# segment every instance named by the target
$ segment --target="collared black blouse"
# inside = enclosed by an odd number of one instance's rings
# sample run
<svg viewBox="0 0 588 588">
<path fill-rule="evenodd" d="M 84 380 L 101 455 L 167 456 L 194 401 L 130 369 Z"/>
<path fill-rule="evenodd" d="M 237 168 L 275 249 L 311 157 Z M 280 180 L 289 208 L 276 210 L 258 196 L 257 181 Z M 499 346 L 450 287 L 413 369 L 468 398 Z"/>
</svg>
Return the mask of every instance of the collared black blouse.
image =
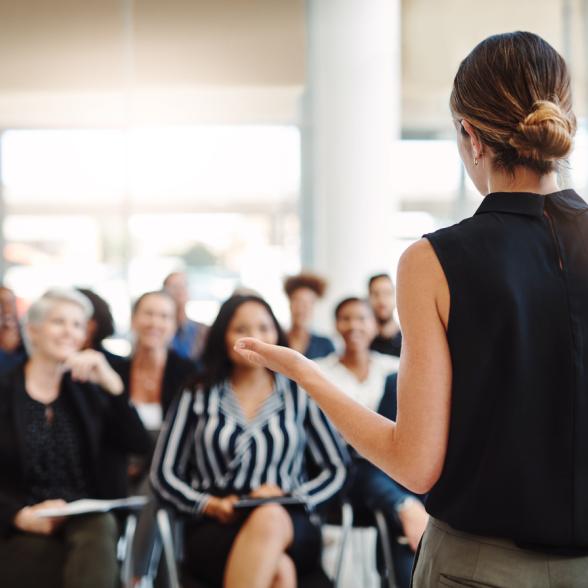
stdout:
<svg viewBox="0 0 588 588">
<path fill-rule="evenodd" d="M 452 405 L 447 454 L 442 476 L 429 495 L 428 512 L 454 527 L 472 533 L 506 537 L 524 545 L 548 551 L 588 550 L 588 205 L 571 189 L 544 196 L 527 193 L 496 193 L 486 196 L 474 217 L 426 236 L 436 252 L 447 279 L 451 300 L 447 334 L 453 366 Z"/>
</svg>

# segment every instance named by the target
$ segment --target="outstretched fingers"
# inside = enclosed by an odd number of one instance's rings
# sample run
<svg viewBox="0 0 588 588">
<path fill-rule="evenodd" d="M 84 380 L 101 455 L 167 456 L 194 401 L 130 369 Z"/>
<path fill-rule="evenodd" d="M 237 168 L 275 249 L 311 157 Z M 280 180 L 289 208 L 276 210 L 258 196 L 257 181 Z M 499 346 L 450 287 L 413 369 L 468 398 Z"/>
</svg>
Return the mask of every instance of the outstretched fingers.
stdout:
<svg viewBox="0 0 588 588">
<path fill-rule="evenodd" d="M 246 360 L 255 365 L 258 365 L 264 367 L 270 367 L 267 362 L 260 346 L 269 346 L 253 338 L 242 338 L 237 341 L 235 345 L 235 350 L 243 356 Z"/>
<path fill-rule="evenodd" d="M 296 351 L 286 347 L 265 343 L 253 338 L 249 338 L 238 339 L 235 345 L 235 350 L 254 365 L 258 365 L 274 371 L 279 372 L 291 379 L 298 381 L 300 376 L 304 373 L 305 365 L 312 363 L 302 355 Z"/>
</svg>

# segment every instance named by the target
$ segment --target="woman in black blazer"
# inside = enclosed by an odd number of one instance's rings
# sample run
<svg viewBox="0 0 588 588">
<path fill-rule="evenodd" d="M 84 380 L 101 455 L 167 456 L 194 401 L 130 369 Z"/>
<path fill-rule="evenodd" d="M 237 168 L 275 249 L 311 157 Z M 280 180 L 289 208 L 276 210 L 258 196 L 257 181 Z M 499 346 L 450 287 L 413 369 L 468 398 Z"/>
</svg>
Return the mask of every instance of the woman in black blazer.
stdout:
<svg viewBox="0 0 588 588">
<path fill-rule="evenodd" d="M 176 331 L 176 303 L 166 291 L 153 291 L 141 295 L 133 305 L 131 326 L 134 340 L 132 355 L 113 362 L 113 366 L 122 379 L 125 388 L 136 407 L 145 426 L 149 431 L 152 441 L 156 441 L 164 415 L 175 397 L 181 390 L 186 381 L 195 379 L 196 367 L 193 361 L 183 358 L 171 349 L 170 345 Z M 138 577 L 146 574 L 153 551 L 153 546 L 157 539 L 154 515 L 155 504 L 151 503 L 143 511 L 139 519 L 133 550 L 134 575 Z M 133 493 L 150 494 L 146 476 L 151 462 L 151 453 L 146 456 L 133 456 L 128 469 L 128 476 Z"/>
<path fill-rule="evenodd" d="M 0 549 L 0 585 L 6 588 L 29 586 L 103 588 L 116 586 L 118 573 L 115 549 L 118 531 L 115 519 L 108 513 L 63 518 L 39 517 L 37 511 L 82 498 L 111 498 L 118 494 L 120 470 L 110 459 L 113 453 L 143 453 L 149 450 L 149 439 L 136 412 L 129 404 L 122 381 L 100 353 L 92 350 L 78 352 L 84 341 L 91 308 L 86 298 L 77 292 L 52 290 L 48 292 L 30 307 L 26 331 L 29 346 L 29 358 L 26 363 L 0 379 Z"/>
<path fill-rule="evenodd" d="M 135 302 L 132 308 L 131 327 L 134 339 L 132 355 L 114 364 L 115 369 L 120 375 L 131 398 L 138 405 L 155 404 L 160 405 L 163 417 L 182 385 L 196 373 L 195 362 L 183 358 L 169 348 L 176 330 L 176 303 L 166 291 L 153 291 L 142 294 Z"/>
</svg>

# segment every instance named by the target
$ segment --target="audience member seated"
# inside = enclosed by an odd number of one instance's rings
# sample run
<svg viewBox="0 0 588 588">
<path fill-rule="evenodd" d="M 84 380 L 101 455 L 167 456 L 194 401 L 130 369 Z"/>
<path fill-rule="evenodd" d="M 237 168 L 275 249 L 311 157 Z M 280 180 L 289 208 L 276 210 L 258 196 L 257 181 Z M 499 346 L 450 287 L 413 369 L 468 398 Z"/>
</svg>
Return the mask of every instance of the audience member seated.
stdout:
<svg viewBox="0 0 588 588">
<path fill-rule="evenodd" d="M 115 333 L 115 329 L 114 320 L 108 303 L 101 297 L 92 290 L 83 288 L 76 289 L 88 298 L 93 308 L 93 313 L 87 324 L 87 336 L 83 348 L 86 349 L 93 349 L 100 352 L 105 356 L 112 367 L 122 360 L 122 357 L 112 353 L 103 347 L 103 341 Z"/>
<path fill-rule="evenodd" d="M 211 586 L 295 587 L 298 577 L 320 567 L 321 531 L 311 510 L 333 497 L 341 488 L 346 478 L 346 452 L 338 437 L 314 402 L 292 382 L 263 368 L 252 366 L 233 350 L 235 342 L 243 336 L 252 336 L 264 341 L 286 345 L 285 337 L 271 309 L 264 300 L 255 296 L 234 296 L 224 303 L 211 329 L 203 357 L 205 371 L 201 383 L 183 393 L 169 413 L 156 450 L 151 475 L 153 486 L 161 499 L 188 517 L 185 539 L 185 566 L 190 574 Z M 268 503 L 245 513 L 235 508 L 240 496 L 270 497 L 284 495 L 298 496 L 306 501 L 309 509 Z M 307 465 L 312 463 L 316 476 L 308 476 Z"/>
<path fill-rule="evenodd" d="M 112 447 L 121 453 L 146 451 L 150 444 L 137 412 L 128 404 L 122 381 L 101 353 L 91 350 L 80 351 L 86 337 L 86 324 L 93 311 L 90 302 L 76 290 L 51 290 L 32 305 L 27 314 L 26 332 L 29 357 L 25 364 L 0 377 L 0 554 L 0 585 L 4 588 L 113 588 L 118 585 L 118 568 L 115 549 L 119 532 L 115 518 L 109 513 L 82 515 L 69 518 L 40 518 L 37 513 L 44 508 L 57 507 L 78 498 L 115 498 L 109 461 L 104 457 Z"/>
<path fill-rule="evenodd" d="M 114 366 L 121 377 L 130 397 L 150 434 L 153 444 L 155 444 L 166 412 L 185 383 L 193 381 L 196 374 L 196 365 L 190 360 L 182 357 L 169 347 L 176 330 L 176 303 L 167 291 L 147 292 L 137 299 L 132 308 L 131 327 L 134 342 L 131 357 L 119 360 Z M 140 515 L 133 549 L 134 575 L 141 576 L 146 574 L 157 538 L 154 516 L 156 505 L 150 504 Z M 147 476 L 151 460 L 151 453 L 146 456 L 132 456 L 127 470 L 133 494 L 150 494 Z"/>
<path fill-rule="evenodd" d="M 174 300 L 176 304 L 176 331 L 171 344 L 173 350 L 182 357 L 190 359 L 196 362 L 200 359 L 205 343 L 208 326 L 202 323 L 189 319 L 186 313 L 186 305 L 189 300 L 189 293 L 188 282 L 186 274 L 182 272 L 173 272 L 166 277 L 163 283 L 163 288 Z"/>
<path fill-rule="evenodd" d="M 376 331 L 376 322 L 368 301 L 357 298 L 348 298 L 339 303 L 335 311 L 336 329 L 345 342 L 342 356 L 332 355 L 317 362 L 332 382 L 359 402 L 371 409 L 382 413 L 389 417 L 396 404 L 395 389 L 395 376 L 391 376 L 398 368 L 398 359 L 369 350 L 369 346 Z M 352 449 L 353 465 L 353 475 L 347 490 L 353 505 L 366 506 L 372 510 L 381 510 L 386 517 L 391 533 L 391 550 L 394 561 L 394 570 L 398 588 L 409 587 L 414 552 L 427 523 L 427 515 L 421 500 L 402 487 Z M 399 544 L 397 538 L 400 534 L 408 539 L 408 545 Z M 379 552 L 378 563 L 381 570 L 382 560 Z"/>
<path fill-rule="evenodd" d="M 400 357 L 402 341 L 402 337 L 400 328 L 395 319 L 394 312 L 396 307 L 395 296 L 395 288 L 391 278 L 387 273 L 373 275 L 369 280 L 368 286 L 369 300 L 377 322 L 378 331 L 371 344 L 371 349 L 384 354 Z"/>
<path fill-rule="evenodd" d="M 287 278 L 284 284 L 284 290 L 289 299 L 291 318 L 291 325 L 288 335 L 288 346 L 302 353 L 308 358 L 313 359 L 324 357 L 336 351 L 331 339 L 311 332 L 311 327 L 314 309 L 317 300 L 323 297 L 326 287 L 325 279 L 310 273 L 303 273 L 298 275 Z"/>
<path fill-rule="evenodd" d="M 4 286 L 0 286 L 0 373 L 6 372 L 24 362 L 26 358 L 26 351 L 22 339 L 16 304 L 16 298 L 12 290 Z"/>
<path fill-rule="evenodd" d="M 145 293 L 138 298 L 133 305 L 131 313 L 131 329 L 133 337 L 133 348 L 131 356 L 118 362 L 115 367 L 123 381 L 131 399 L 136 406 L 148 429 L 158 432 L 165 414 L 182 385 L 188 380 L 192 381 L 196 371 L 194 363 L 182 357 L 170 347 L 176 328 L 176 304 L 174 299 L 164 290 Z"/>
</svg>

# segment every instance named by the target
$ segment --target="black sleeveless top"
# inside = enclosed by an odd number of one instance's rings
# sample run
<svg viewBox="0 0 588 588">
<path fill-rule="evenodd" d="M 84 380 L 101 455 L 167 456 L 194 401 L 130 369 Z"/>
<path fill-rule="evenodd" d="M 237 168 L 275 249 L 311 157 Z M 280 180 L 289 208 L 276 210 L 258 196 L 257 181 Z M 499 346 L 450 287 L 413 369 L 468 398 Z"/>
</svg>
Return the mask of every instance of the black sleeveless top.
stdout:
<svg viewBox="0 0 588 588">
<path fill-rule="evenodd" d="M 510 538 L 519 544 L 549 551 L 588 551 L 588 205 L 571 189 L 544 196 L 526 193 L 496 193 L 488 195 L 472 218 L 425 236 L 433 246 L 447 278 L 451 299 L 447 335 L 452 359 L 453 375 L 451 417 L 447 454 L 441 477 L 431 492 L 426 507 L 432 515 L 465 532 Z"/>
</svg>

